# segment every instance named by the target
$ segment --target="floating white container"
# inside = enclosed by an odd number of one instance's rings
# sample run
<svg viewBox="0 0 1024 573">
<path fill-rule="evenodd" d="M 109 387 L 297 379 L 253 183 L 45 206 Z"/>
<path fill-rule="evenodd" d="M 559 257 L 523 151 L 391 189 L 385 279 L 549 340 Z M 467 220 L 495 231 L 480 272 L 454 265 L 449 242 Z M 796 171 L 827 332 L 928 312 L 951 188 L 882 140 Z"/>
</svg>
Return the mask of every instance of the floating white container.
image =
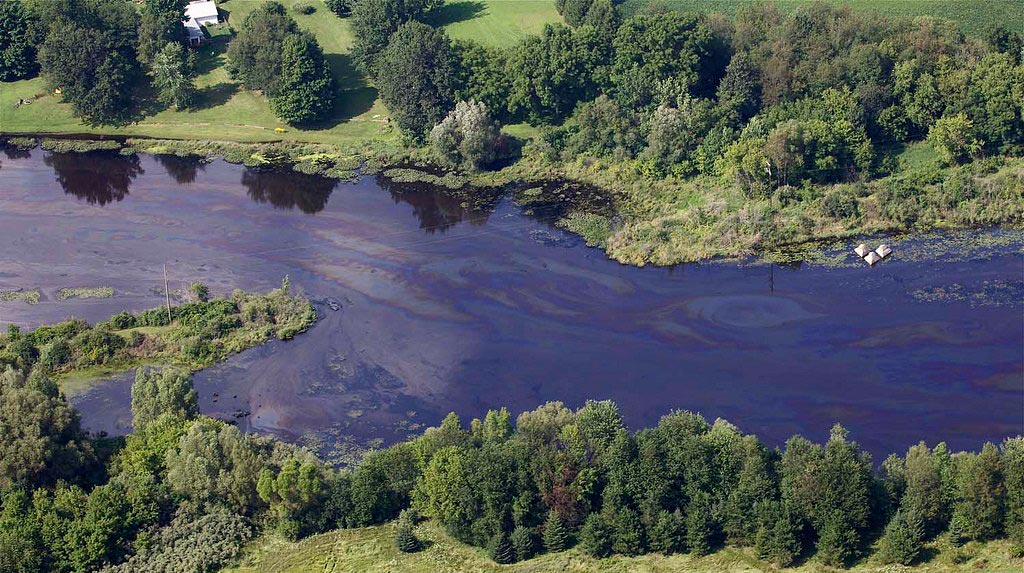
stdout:
<svg viewBox="0 0 1024 573">
<path fill-rule="evenodd" d="M 872 266 L 878 262 L 882 260 L 882 257 L 875 252 L 871 251 L 864 258 L 865 262 Z"/>
<path fill-rule="evenodd" d="M 859 244 L 854 250 L 859 257 L 865 257 L 870 250 L 870 248 L 865 244 Z"/>
<path fill-rule="evenodd" d="M 874 251 L 882 258 L 884 258 L 891 254 L 892 250 L 888 245 L 882 244 Z"/>
</svg>

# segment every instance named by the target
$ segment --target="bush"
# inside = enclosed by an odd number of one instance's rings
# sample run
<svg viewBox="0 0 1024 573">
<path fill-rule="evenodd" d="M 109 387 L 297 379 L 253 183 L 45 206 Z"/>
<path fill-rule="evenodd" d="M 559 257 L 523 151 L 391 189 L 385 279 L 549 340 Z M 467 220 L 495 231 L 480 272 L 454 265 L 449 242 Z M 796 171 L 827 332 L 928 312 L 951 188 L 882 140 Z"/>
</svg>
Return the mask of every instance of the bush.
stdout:
<svg viewBox="0 0 1024 573">
<path fill-rule="evenodd" d="M 844 186 L 832 188 L 822 199 L 821 202 L 823 212 L 829 217 L 835 219 L 846 219 L 855 217 L 860 214 L 857 198 L 849 188 Z"/>
<path fill-rule="evenodd" d="M 72 355 L 71 347 L 66 340 L 57 340 L 43 348 L 39 361 L 42 364 L 51 371 L 56 371 L 62 366 L 71 361 Z"/>
<path fill-rule="evenodd" d="M 116 330 L 122 330 L 132 328 L 138 326 L 138 321 L 136 317 L 130 313 L 126 312 L 122 312 L 113 316 L 109 321 L 111 327 Z"/>
<path fill-rule="evenodd" d="M 310 15 L 316 12 L 316 7 L 311 4 L 300 3 L 295 5 L 294 8 L 297 13 L 305 15 Z"/>
<path fill-rule="evenodd" d="M 252 538 L 252 528 L 244 517 L 225 512 L 216 512 L 196 518 L 183 515 L 177 517 L 167 526 L 157 531 L 153 537 L 150 545 L 120 565 L 103 569 L 102 573 L 178 573 L 184 571 L 204 572 L 215 571 L 240 554 L 242 546 Z"/>
<path fill-rule="evenodd" d="M 429 139 L 434 149 L 443 160 L 454 166 L 461 166 L 467 169 L 478 169 L 486 166 L 496 160 L 496 150 L 500 135 L 500 126 L 492 120 L 484 103 L 471 100 L 459 102 L 454 109 L 438 124 L 431 130 Z"/>
</svg>

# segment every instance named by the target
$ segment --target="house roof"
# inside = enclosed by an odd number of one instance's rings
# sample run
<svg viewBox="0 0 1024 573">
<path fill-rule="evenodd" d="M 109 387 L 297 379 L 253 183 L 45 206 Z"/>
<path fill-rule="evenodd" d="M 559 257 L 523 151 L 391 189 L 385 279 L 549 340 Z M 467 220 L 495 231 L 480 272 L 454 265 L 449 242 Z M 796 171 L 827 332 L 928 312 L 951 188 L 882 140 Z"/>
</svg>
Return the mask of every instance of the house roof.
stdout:
<svg viewBox="0 0 1024 573">
<path fill-rule="evenodd" d="M 212 0 L 190 2 L 187 6 L 185 12 L 185 20 L 194 19 L 199 19 L 214 18 L 218 17 L 218 12 L 216 3 Z"/>
</svg>

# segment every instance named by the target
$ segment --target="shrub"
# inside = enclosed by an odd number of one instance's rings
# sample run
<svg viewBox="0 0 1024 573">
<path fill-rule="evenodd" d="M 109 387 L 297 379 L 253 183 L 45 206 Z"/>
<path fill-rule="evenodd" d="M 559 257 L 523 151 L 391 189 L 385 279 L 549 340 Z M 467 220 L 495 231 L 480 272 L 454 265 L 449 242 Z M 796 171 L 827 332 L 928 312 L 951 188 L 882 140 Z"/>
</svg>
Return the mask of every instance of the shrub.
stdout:
<svg viewBox="0 0 1024 573">
<path fill-rule="evenodd" d="M 957 164 L 980 153 L 983 147 L 983 142 L 976 137 L 973 123 L 964 113 L 952 116 L 946 116 L 938 119 L 929 129 L 927 139 L 935 149 L 944 163 L 952 165 Z"/>
<path fill-rule="evenodd" d="M 860 214 L 857 198 L 851 190 L 845 186 L 835 187 L 823 196 L 821 200 L 822 211 L 829 217 L 835 219 L 846 219 L 855 217 Z"/>
<path fill-rule="evenodd" d="M 438 124 L 431 130 L 429 139 L 436 152 L 445 161 L 454 166 L 461 166 L 467 169 L 479 169 L 493 162 L 496 158 L 497 143 L 500 137 L 500 127 L 490 116 L 484 103 L 471 100 L 459 102 L 454 109 Z"/>
<path fill-rule="evenodd" d="M 156 532 L 149 546 L 145 547 L 125 563 L 103 569 L 101 573 L 177 573 L 183 571 L 206 572 L 215 571 L 240 554 L 243 545 L 252 538 L 252 528 L 244 517 L 226 512 L 214 512 L 197 518 L 184 515 L 177 516 L 170 524 Z"/>
<path fill-rule="evenodd" d="M 71 361 L 72 355 L 71 347 L 66 340 L 57 340 L 43 348 L 39 362 L 52 371 L 56 371 L 62 366 Z"/>
<path fill-rule="evenodd" d="M 295 11 L 300 14 L 306 15 L 310 15 L 316 12 L 316 7 L 311 4 L 299 3 L 294 6 Z M 330 5 L 327 6 L 330 8 Z"/>
<path fill-rule="evenodd" d="M 109 321 L 111 327 L 116 330 L 122 330 L 137 327 L 139 322 L 135 316 L 128 312 L 122 312 L 113 316 Z"/>
</svg>

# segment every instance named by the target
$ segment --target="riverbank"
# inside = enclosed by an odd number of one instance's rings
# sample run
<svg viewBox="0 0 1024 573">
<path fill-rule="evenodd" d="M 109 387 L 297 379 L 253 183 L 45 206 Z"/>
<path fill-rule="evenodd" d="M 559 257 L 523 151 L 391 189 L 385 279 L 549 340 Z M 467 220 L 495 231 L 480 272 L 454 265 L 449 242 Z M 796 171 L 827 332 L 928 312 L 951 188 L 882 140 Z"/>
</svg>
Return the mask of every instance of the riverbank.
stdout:
<svg viewBox="0 0 1024 573">
<path fill-rule="evenodd" d="M 926 141 L 888 152 L 895 167 L 890 174 L 866 181 L 781 188 L 767 197 L 750 196 L 736 186 L 713 177 L 651 179 L 640 174 L 632 163 L 584 159 L 571 162 L 551 162 L 528 141 L 520 158 L 497 171 L 455 172 L 437 165 L 429 148 L 406 147 L 382 141 L 353 146 L 287 141 L 255 143 L 137 138 L 86 139 L 41 137 L 39 146 L 57 153 L 103 151 L 128 155 L 139 153 L 188 157 L 205 163 L 218 158 L 251 168 L 280 169 L 350 181 L 362 175 L 380 174 L 397 183 L 417 183 L 442 187 L 468 207 L 493 200 L 494 196 L 509 191 L 520 205 L 557 205 L 559 226 L 581 236 L 591 246 L 603 249 L 610 258 L 624 264 L 666 266 L 709 259 L 760 256 L 768 260 L 783 262 L 814 257 L 814 244 L 869 235 L 975 228 L 996 225 L 1019 227 L 1024 221 L 1024 158 L 997 156 L 959 166 L 944 166 Z M 35 136 L 8 136 L 6 144 L 25 150 L 38 145 Z"/>
</svg>

